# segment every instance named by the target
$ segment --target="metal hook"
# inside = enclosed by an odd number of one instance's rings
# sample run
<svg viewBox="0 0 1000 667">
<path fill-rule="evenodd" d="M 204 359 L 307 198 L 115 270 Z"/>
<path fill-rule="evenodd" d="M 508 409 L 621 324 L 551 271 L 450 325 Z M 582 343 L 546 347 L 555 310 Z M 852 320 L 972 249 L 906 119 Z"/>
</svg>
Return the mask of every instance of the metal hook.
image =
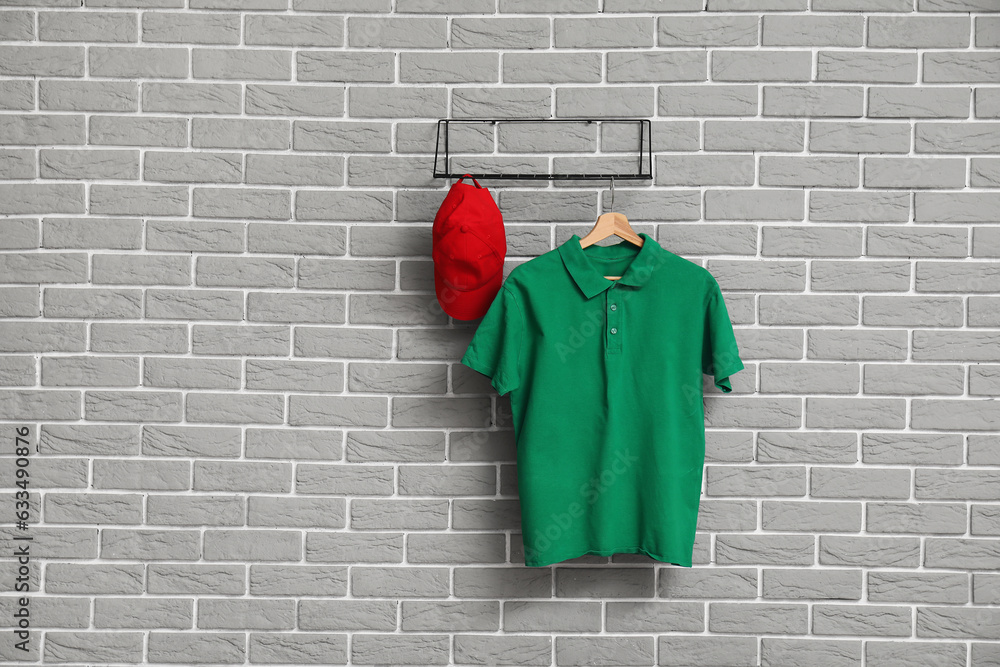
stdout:
<svg viewBox="0 0 1000 667">
<path fill-rule="evenodd" d="M 614 211 L 614 197 L 615 193 L 614 182 L 614 178 L 613 175 L 610 179 L 611 183 L 610 182 L 611 202 L 611 211 Z"/>
</svg>

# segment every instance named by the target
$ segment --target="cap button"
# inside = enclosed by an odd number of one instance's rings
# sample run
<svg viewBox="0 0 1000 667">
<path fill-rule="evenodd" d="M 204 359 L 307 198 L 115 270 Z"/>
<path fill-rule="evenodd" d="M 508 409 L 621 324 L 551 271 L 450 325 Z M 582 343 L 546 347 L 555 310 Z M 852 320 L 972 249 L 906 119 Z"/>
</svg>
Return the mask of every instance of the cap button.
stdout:
<svg viewBox="0 0 1000 667">
<path fill-rule="evenodd" d="M 469 230 L 469 226 L 466 224 L 462 224 L 460 228 L 460 232 L 467 233 Z"/>
</svg>

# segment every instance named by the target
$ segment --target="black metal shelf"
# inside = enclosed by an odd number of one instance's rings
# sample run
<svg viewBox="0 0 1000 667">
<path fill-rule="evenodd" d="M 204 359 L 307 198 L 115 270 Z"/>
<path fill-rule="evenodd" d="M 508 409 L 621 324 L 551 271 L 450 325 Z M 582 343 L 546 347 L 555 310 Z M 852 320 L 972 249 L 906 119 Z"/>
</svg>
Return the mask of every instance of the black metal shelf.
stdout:
<svg viewBox="0 0 1000 667">
<path fill-rule="evenodd" d="M 433 171 L 433 178 L 458 178 L 467 174 L 474 178 L 491 179 L 560 180 L 652 179 L 651 123 L 650 119 L 622 118 L 566 117 L 564 118 L 477 118 L 443 119 L 438 120 Z M 476 173 L 467 170 L 459 172 L 439 171 L 438 162 L 443 135 L 444 153 L 444 169 L 450 168 L 449 135 L 451 123 L 489 123 L 494 124 L 499 123 L 555 123 L 560 122 L 613 123 L 629 123 L 638 125 L 639 133 L 638 158 L 638 171 L 634 173 L 563 173 L 533 174 L 492 172 Z"/>
</svg>

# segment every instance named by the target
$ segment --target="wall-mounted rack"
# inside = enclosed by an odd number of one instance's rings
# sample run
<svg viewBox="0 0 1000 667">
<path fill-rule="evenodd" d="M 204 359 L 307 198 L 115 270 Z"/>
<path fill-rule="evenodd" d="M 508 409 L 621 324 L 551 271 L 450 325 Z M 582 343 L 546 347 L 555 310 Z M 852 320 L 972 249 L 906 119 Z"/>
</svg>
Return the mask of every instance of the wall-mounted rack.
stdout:
<svg viewBox="0 0 1000 667">
<path fill-rule="evenodd" d="M 492 179 L 559 180 L 652 179 L 651 123 L 650 119 L 617 118 L 567 117 L 565 118 L 478 118 L 442 119 L 438 120 L 433 172 L 434 178 L 457 178 L 469 173 L 473 178 Z M 561 122 L 612 123 L 629 123 L 638 125 L 638 170 L 634 173 L 549 173 L 545 174 L 488 172 L 474 173 L 469 170 L 454 172 L 450 171 L 449 132 L 452 124 L 464 123 L 559 123 Z M 444 171 L 439 171 L 438 161 L 443 141 L 443 151 Z"/>
</svg>

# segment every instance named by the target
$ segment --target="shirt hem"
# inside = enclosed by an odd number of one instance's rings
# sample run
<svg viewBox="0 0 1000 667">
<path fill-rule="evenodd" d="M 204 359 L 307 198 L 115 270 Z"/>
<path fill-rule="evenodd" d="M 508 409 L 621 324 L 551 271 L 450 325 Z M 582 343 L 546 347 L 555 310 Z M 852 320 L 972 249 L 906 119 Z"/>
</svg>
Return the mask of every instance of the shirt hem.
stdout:
<svg viewBox="0 0 1000 667">
<path fill-rule="evenodd" d="M 723 377 L 728 377 L 746 368 L 742 360 L 738 360 L 736 363 L 723 370 Z"/>
<path fill-rule="evenodd" d="M 722 392 L 727 393 L 732 391 L 730 378 L 736 373 L 746 368 L 740 359 L 736 364 L 718 372 L 713 374 L 714 378 L 714 383 Z"/>
<path fill-rule="evenodd" d="M 610 556 L 616 554 L 643 554 L 655 560 L 684 567 L 692 567 L 692 560 L 688 558 L 669 557 L 638 546 L 622 547 L 611 549 L 592 549 L 569 552 L 564 556 L 559 556 L 547 559 L 544 561 L 524 562 L 527 567 L 542 567 L 559 563 L 571 559 L 586 555 Z"/>
</svg>

